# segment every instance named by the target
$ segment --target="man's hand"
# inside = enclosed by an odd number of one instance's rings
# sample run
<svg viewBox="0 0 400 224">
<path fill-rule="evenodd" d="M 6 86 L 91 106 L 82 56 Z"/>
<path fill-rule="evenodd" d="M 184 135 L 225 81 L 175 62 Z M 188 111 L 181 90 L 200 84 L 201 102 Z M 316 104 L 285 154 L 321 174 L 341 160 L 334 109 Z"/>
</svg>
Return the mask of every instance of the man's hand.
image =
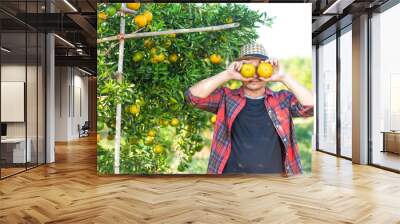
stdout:
<svg viewBox="0 0 400 224">
<path fill-rule="evenodd" d="M 269 78 L 267 79 L 260 77 L 261 80 L 275 82 L 281 82 L 297 97 L 301 104 L 306 105 L 312 105 L 314 104 L 314 100 L 312 92 L 307 89 L 299 83 L 293 78 L 292 79 L 291 75 L 285 73 L 280 66 L 278 61 L 276 60 L 268 60 L 265 62 L 269 62 L 274 67 L 274 71 L 273 75 Z"/>
<path fill-rule="evenodd" d="M 234 80 L 245 81 L 249 81 L 255 78 L 245 78 L 241 75 L 240 71 L 242 66 L 245 62 L 246 61 L 236 61 L 232 63 L 231 63 L 225 71 L 226 75 L 227 75 L 229 80 Z"/>
<path fill-rule="evenodd" d="M 261 80 L 269 82 L 269 81 L 274 82 L 284 82 L 284 81 L 287 76 L 283 71 L 283 70 L 280 66 L 279 61 L 275 59 L 271 60 L 266 60 L 265 62 L 269 63 L 273 66 L 274 70 L 274 71 L 271 77 L 266 79 L 262 77 L 259 77 Z"/>
</svg>

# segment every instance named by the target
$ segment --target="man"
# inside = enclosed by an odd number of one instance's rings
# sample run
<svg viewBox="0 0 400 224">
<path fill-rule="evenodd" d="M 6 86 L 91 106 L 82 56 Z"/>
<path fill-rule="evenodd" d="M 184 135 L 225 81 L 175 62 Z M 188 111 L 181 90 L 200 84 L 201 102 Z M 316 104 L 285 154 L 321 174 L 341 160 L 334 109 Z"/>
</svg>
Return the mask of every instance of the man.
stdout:
<svg viewBox="0 0 400 224">
<path fill-rule="evenodd" d="M 284 73 L 280 67 L 278 61 L 269 59 L 263 46 L 255 43 L 242 46 L 239 58 L 224 71 L 197 83 L 185 92 L 186 101 L 196 107 L 216 114 L 217 119 L 215 124 L 208 167 L 208 174 L 239 173 L 279 173 L 287 176 L 302 173 L 302 169 L 298 147 L 296 142 L 292 117 L 307 117 L 313 115 L 313 97 L 312 93 L 296 81 L 288 74 Z M 244 63 L 250 63 L 256 66 L 262 61 L 267 61 L 273 65 L 274 69 L 273 75 L 267 79 L 259 77 L 257 73 L 251 78 L 244 78 L 239 71 Z M 266 82 L 282 82 L 289 90 L 275 92 L 266 87 Z M 220 86 L 230 80 L 242 80 L 242 86 L 234 90 Z"/>
</svg>

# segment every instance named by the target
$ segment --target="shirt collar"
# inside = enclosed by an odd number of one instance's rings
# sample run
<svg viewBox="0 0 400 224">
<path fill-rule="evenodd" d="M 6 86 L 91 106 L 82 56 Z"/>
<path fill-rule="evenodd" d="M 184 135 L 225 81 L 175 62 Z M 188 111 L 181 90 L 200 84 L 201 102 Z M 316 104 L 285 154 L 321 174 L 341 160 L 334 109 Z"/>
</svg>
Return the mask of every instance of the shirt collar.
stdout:
<svg viewBox="0 0 400 224">
<path fill-rule="evenodd" d="M 233 94 L 239 95 L 241 97 L 245 97 L 244 90 L 242 86 L 240 88 L 233 90 Z M 265 91 L 264 95 L 266 96 L 271 95 L 273 94 L 272 90 L 271 90 L 267 87 L 265 87 Z"/>
</svg>

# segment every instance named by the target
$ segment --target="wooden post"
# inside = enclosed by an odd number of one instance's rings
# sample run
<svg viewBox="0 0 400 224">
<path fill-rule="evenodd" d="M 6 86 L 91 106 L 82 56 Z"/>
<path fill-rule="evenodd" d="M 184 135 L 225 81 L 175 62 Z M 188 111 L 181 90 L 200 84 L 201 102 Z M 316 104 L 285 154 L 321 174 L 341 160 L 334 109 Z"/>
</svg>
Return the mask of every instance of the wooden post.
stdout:
<svg viewBox="0 0 400 224">
<path fill-rule="evenodd" d="M 115 135 L 115 142 L 114 163 L 114 174 L 119 174 L 120 172 L 120 148 L 121 126 L 121 103 L 118 103 L 116 109 L 116 123 L 115 128 L 116 126 Z M 119 49 L 119 53 L 118 66 L 116 75 L 116 79 L 118 83 L 122 83 L 123 77 L 123 70 L 124 48 L 124 42 L 125 42 L 124 38 L 125 32 L 125 11 L 121 9 L 120 14 L 121 12 L 120 23 L 120 28 Z M 122 9 L 125 9 L 125 3 L 122 3 Z"/>
</svg>

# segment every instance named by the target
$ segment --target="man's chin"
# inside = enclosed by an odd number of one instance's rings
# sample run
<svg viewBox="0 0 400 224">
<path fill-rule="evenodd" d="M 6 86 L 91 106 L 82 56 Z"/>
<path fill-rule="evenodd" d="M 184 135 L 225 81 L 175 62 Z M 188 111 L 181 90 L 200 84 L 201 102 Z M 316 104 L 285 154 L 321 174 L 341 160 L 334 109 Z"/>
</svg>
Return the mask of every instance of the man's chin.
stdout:
<svg viewBox="0 0 400 224">
<path fill-rule="evenodd" d="M 247 88 L 253 90 L 257 90 L 261 88 L 264 88 L 265 86 L 265 82 L 262 81 L 258 79 L 252 79 L 254 80 L 246 81 L 247 82 L 243 85 Z"/>
</svg>

